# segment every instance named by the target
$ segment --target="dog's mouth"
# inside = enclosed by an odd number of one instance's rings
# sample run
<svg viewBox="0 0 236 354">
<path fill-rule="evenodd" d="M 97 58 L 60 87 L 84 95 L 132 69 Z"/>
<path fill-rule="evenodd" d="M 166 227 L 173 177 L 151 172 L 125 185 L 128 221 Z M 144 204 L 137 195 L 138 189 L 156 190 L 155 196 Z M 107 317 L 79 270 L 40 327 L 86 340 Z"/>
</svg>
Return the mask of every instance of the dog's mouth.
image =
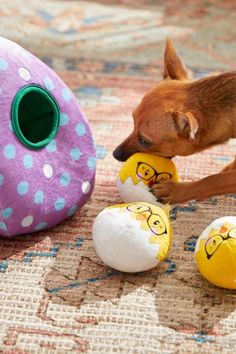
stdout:
<svg viewBox="0 0 236 354">
<path fill-rule="evenodd" d="M 131 151 L 123 149 L 122 149 L 120 147 L 116 148 L 113 152 L 113 157 L 117 160 L 123 162 L 125 162 L 129 157 L 133 155 L 136 151 Z"/>
<path fill-rule="evenodd" d="M 129 149 L 125 149 L 118 146 L 113 152 L 113 157 L 119 161 L 123 162 L 126 161 L 129 157 L 138 152 L 143 152 L 166 158 L 171 159 L 175 157 L 175 155 L 171 155 L 163 153 L 159 151 L 148 151 L 136 149 L 131 148 Z"/>
<path fill-rule="evenodd" d="M 158 154 L 158 156 L 168 159 L 170 159 L 170 160 L 174 158 L 176 156 L 167 156 Z"/>
<path fill-rule="evenodd" d="M 160 152 L 151 152 L 152 154 L 163 157 L 170 159 L 174 158 L 176 156 L 174 155 L 171 156 Z"/>
</svg>

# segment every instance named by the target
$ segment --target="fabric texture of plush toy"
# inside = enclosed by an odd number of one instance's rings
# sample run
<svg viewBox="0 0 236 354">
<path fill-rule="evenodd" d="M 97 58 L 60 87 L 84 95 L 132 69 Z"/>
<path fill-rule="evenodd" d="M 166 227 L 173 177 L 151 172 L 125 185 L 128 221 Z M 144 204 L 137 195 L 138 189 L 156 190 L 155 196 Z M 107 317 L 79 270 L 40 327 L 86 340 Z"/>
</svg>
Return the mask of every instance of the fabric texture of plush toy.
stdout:
<svg viewBox="0 0 236 354">
<path fill-rule="evenodd" d="M 199 270 L 204 277 L 211 283 L 220 287 L 232 289 L 236 289 L 236 217 L 232 216 L 227 216 L 215 220 L 202 233 L 197 242 L 195 249 L 195 259 Z"/>
<path fill-rule="evenodd" d="M 123 165 L 118 175 L 117 180 L 117 186 L 121 197 L 123 201 L 127 203 L 131 202 L 140 201 L 144 200 L 144 201 L 156 204 L 161 205 L 158 201 L 155 196 L 150 189 L 152 185 L 164 180 L 169 180 L 178 181 L 179 179 L 176 167 L 172 160 L 162 157 L 150 154 L 144 153 L 136 153 L 129 158 Z"/>
<path fill-rule="evenodd" d="M 96 162 L 94 143 L 89 125 L 82 113 L 73 94 L 60 78 L 44 63 L 18 45 L 4 38 L 0 38 L 0 130 L 1 134 L 0 143 L 1 160 L 0 173 L 0 235 L 7 236 L 28 233 L 52 227 L 71 215 L 88 200 L 92 192 L 94 183 Z"/>
<path fill-rule="evenodd" d="M 172 230 L 169 218 L 169 207 L 162 208 L 149 203 L 141 202 L 136 203 L 122 204 L 113 206 L 104 209 L 96 218 L 93 225 L 93 240 L 97 254 L 102 259 L 104 263 L 113 268 L 125 272 L 139 272 L 148 270 L 154 267 L 167 256 L 172 238 Z"/>
</svg>

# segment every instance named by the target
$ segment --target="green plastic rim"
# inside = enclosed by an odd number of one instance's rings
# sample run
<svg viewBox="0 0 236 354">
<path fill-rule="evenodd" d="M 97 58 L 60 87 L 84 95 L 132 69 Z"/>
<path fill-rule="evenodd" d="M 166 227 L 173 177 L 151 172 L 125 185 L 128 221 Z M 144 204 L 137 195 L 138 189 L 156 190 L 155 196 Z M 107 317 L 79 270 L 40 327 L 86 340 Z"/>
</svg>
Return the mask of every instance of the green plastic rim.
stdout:
<svg viewBox="0 0 236 354">
<path fill-rule="evenodd" d="M 60 114 L 58 105 L 55 99 L 48 91 L 37 85 L 29 85 L 19 90 L 15 96 L 12 104 L 11 117 L 13 130 L 21 143 L 32 149 L 41 149 L 50 143 L 57 133 L 59 124 Z"/>
</svg>

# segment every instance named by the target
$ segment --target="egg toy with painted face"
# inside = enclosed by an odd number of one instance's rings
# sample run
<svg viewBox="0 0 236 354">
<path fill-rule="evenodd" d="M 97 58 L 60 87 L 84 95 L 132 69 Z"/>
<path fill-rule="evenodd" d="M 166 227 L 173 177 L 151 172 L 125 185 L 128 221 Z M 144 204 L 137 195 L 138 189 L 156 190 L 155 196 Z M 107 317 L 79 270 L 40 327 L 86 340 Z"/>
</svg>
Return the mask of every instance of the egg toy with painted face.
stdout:
<svg viewBox="0 0 236 354">
<path fill-rule="evenodd" d="M 133 202 L 144 200 L 144 201 L 160 205 L 157 199 L 151 190 L 152 185 L 157 184 L 162 181 L 178 181 L 179 179 L 176 167 L 172 160 L 167 158 L 145 153 L 136 153 L 129 158 L 123 165 L 121 169 L 117 178 L 117 186 L 121 197 L 123 201 L 128 203 Z"/>
<path fill-rule="evenodd" d="M 236 289 L 236 217 L 232 216 L 226 216 L 218 219 L 211 223 L 202 233 L 197 242 L 195 249 L 195 259 L 199 270 L 204 277 L 210 282 L 220 287 L 231 289 Z"/>
<path fill-rule="evenodd" d="M 163 260 L 167 256 L 171 242 L 172 236 L 172 230 L 169 218 L 169 207 L 162 208 L 153 204 L 144 202 L 136 202 L 138 203 L 121 204 L 106 208 L 97 216 L 94 222 L 92 231 L 95 248 L 98 255 L 105 264 L 117 270 L 125 272 L 139 272 L 148 270 L 157 266 L 159 262 Z"/>
</svg>

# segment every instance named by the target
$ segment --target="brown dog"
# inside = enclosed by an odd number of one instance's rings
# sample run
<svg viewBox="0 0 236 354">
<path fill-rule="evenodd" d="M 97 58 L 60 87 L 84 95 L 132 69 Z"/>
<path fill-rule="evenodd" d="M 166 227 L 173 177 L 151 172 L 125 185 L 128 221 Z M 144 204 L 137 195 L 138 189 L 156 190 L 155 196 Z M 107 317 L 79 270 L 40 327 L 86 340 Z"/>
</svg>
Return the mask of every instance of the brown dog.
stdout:
<svg viewBox="0 0 236 354">
<path fill-rule="evenodd" d="M 147 93 L 133 113 L 134 123 L 134 131 L 123 143 L 116 148 L 113 154 L 116 159 L 123 161 L 136 152 L 149 152 L 171 158 L 177 155 L 182 156 L 190 155 L 215 145 L 223 143 L 232 138 L 236 138 L 236 72 L 230 72 L 194 81 L 190 80 L 186 69 L 176 53 L 171 41 L 167 39 L 164 62 L 165 68 L 163 78 L 151 91 Z M 178 182 L 166 181 L 154 186 L 154 194 L 165 202 L 179 203 L 193 199 L 199 200 L 216 195 L 232 193 L 236 193 L 236 159 L 221 172 L 193 182 Z"/>
</svg>

